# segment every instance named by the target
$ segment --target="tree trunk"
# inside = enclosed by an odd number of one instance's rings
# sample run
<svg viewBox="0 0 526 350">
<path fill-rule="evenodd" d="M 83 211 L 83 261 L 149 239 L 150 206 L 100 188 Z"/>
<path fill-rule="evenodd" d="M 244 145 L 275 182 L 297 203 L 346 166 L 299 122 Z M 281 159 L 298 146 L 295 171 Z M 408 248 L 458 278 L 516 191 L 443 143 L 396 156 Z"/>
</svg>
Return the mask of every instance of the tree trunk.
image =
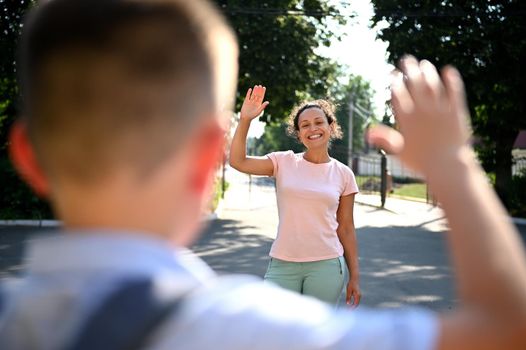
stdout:
<svg viewBox="0 0 526 350">
<path fill-rule="evenodd" d="M 512 177 L 512 155 L 511 153 L 516 134 L 508 133 L 505 135 L 501 135 L 497 141 L 495 157 L 495 173 L 496 177 L 495 185 L 495 189 L 501 200 L 506 207 L 509 208 L 510 200 L 510 193 Z"/>
</svg>

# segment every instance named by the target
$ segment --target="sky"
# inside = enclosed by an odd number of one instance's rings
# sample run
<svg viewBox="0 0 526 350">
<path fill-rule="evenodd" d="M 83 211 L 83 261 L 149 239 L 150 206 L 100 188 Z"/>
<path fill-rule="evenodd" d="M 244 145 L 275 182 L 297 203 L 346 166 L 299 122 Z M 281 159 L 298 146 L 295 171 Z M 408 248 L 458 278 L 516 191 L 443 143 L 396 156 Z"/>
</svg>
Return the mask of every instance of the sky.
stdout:
<svg viewBox="0 0 526 350">
<path fill-rule="evenodd" d="M 334 40 L 329 48 L 320 46 L 318 53 L 324 56 L 328 57 L 345 66 L 347 71 L 355 75 L 359 75 L 369 82 L 374 92 L 373 107 L 376 117 L 381 119 L 384 114 L 385 102 L 389 97 L 390 73 L 394 67 L 387 63 L 387 43 L 375 38 L 378 30 L 388 25 L 381 22 L 377 28 L 369 29 L 370 19 L 373 14 L 373 7 L 369 0 L 349 0 L 345 1 L 329 0 L 329 2 L 337 6 L 344 15 L 355 13 L 356 17 L 348 17 L 348 23 L 344 26 L 339 25 L 336 21 L 328 21 L 332 31 L 343 34 L 341 41 Z M 260 137 L 264 131 L 265 123 L 254 121 L 249 131 L 249 137 Z M 343 77 L 342 82 L 346 82 L 349 77 Z"/>
<path fill-rule="evenodd" d="M 379 29 L 387 26 L 387 23 L 380 23 L 378 27 L 373 29 L 369 28 L 370 20 L 373 14 L 373 7 L 369 0 L 350 0 L 344 1 L 330 0 L 330 3 L 335 4 L 344 15 L 355 12 L 357 16 L 353 18 L 348 17 L 348 23 L 344 26 L 340 26 L 336 23 L 332 23 L 332 29 L 339 33 L 344 33 L 341 43 L 335 40 L 329 48 L 320 48 L 319 53 L 347 66 L 350 73 L 361 76 L 370 83 L 375 92 L 373 103 L 376 116 L 381 118 L 384 113 L 385 102 L 389 97 L 389 92 L 388 88 L 390 80 L 389 73 L 394 67 L 387 63 L 387 54 L 386 49 L 388 44 L 380 40 L 376 39 L 376 34 Z M 343 7 L 342 4 L 348 4 Z"/>
</svg>

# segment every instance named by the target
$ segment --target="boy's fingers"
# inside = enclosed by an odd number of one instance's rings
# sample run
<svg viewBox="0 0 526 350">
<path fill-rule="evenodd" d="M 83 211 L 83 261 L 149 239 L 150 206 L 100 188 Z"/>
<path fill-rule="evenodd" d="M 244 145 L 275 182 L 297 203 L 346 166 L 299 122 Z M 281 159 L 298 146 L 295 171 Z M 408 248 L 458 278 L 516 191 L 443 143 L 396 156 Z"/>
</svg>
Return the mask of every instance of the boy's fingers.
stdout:
<svg viewBox="0 0 526 350">
<path fill-rule="evenodd" d="M 391 76 L 391 103 L 394 110 L 395 118 L 403 118 L 408 115 L 412 113 L 414 109 L 414 105 L 413 100 L 407 89 L 405 84 L 403 80 L 403 74 L 399 71 L 394 71 Z"/>
<path fill-rule="evenodd" d="M 447 96 L 451 104 L 457 111 L 461 112 L 464 116 L 468 116 L 468 109 L 465 94 L 464 85 L 461 77 L 459 72 L 454 67 L 450 66 L 446 66 L 442 71 L 442 79 L 443 79 Z"/>
<path fill-rule="evenodd" d="M 369 143 L 373 144 L 385 150 L 391 154 L 397 154 L 401 152 L 404 146 L 404 140 L 401 134 L 397 131 L 391 128 L 384 125 L 377 125 L 368 130 L 367 137 Z"/>
<path fill-rule="evenodd" d="M 247 91 L 246 95 L 245 100 L 250 100 L 252 91 L 252 88 L 249 88 Z"/>
<path fill-rule="evenodd" d="M 424 85 L 423 75 L 418 62 L 414 56 L 408 55 L 401 59 L 400 63 L 400 67 L 405 77 L 405 84 L 410 95 L 413 99 L 421 94 L 425 86 Z"/>
<path fill-rule="evenodd" d="M 435 67 L 432 63 L 427 60 L 421 60 L 420 63 L 420 68 L 425 81 L 426 88 L 435 98 L 440 99 L 444 96 L 444 88 L 442 82 L 438 73 Z"/>
</svg>

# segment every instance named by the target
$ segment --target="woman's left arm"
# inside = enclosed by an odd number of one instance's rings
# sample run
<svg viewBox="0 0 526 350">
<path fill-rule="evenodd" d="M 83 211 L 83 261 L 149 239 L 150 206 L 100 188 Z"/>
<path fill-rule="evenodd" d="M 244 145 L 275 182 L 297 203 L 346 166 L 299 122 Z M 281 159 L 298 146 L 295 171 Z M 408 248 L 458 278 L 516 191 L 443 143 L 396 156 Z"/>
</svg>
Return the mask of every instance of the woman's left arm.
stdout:
<svg viewBox="0 0 526 350">
<path fill-rule="evenodd" d="M 337 213 L 337 217 L 338 225 L 337 232 L 339 239 L 343 246 L 344 250 L 344 256 L 350 275 L 349 281 L 347 285 L 346 294 L 346 303 L 355 307 L 359 305 L 361 297 L 361 294 L 359 286 L 359 274 L 358 251 L 357 242 L 354 224 L 353 210 L 354 206 L 354 200 L 355 194 L 352 194 L 340 197 L 340 201 Z"/>
</svg>

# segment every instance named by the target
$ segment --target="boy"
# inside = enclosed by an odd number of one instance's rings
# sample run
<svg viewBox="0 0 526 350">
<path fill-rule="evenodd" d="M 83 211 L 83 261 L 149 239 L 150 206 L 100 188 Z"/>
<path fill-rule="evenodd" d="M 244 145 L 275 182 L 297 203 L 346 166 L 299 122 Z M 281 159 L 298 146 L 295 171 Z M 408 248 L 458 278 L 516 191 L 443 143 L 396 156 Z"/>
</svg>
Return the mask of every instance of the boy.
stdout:
<svg viewBox="0 0 526 350">
<path fill-rule="evenodd" d="M 25 25 L 21 51 L 21 76 L 24 117 L 11 132 L 11 156 L 18 170 L 36 192 L 49 198 L 65 229 L 58 237 L 43 239 L 30 245 L 28 275 L 16 285 L 3 286 L 0 320 L 0 349 L 110 348 L 275 349 L 524 349 L 526 345 L 526 264 L 517 236 L 484 178 L 467 144 L 468 130 L 461 79 L 453 69 L 443 71 L 444 86 L 433 66 L 408 57 L 401 64 L 405 78 L 393 84 L 393 103 L 402 134 L 380 127 L 370 134 L 371 141 L 400 154 L 404 162 L 425 174 L 447 213 L 452 230 L 449 239 L 463 303 L 461 308 L 451 315 L 439 316 L 423 310 L 380 311 L 334 311 L 325 305 L 242 277 L 216 278 L 204 265 L 181 250 L 197 235 L 200 210 L 205 202 L 213 170 L 221 151 L 224 129 L 222 108 L 231 106 L 235 80 L 235 39 L 216 11 L 203 1 L 163 0 L 50 0 L 35 9 Z"/>
</svg>

